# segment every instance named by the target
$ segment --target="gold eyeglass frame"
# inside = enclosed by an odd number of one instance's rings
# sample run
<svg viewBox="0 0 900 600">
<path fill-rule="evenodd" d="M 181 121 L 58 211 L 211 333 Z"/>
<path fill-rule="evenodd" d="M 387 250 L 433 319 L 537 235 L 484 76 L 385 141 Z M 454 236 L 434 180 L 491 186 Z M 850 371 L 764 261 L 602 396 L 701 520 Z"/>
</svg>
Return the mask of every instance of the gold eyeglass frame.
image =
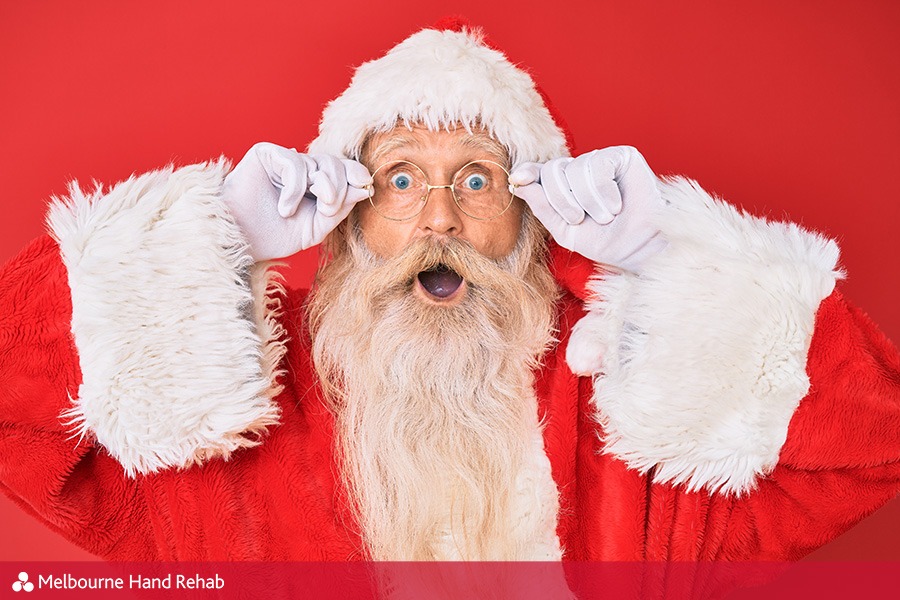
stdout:
<svg viewBox="0 0 900 600">
<path fill-rule="evenodd" d="M 495 219 L 503 215 L 512 205 L 515 198 L 515 190 L 517 186 L 508 183 L 509 172 L 502 164 L 486 159 L 469 161 L 457 170 L 451 178 L 451 184 L 437 185 L 431 185 L 428 181 L 427 176 L 422 168 L 410 161 L 404 160 L 396 160 L 382 164 L 371 173 L 373 183 L 366 185 L 369 195 L 369 202 L 373 209 L 382 217 L 390 221 L 399 222 L 407 221 L 416 217 L 424 210 L 432 189 L 449 188 L 452 196 L 457 207 L 470 218 L 480 221 L 487 221 Z M 468 167 L 477 163 L 488 163 L 498 166 L 506 175 L 510 193 L 509 200 L 504 208 L 498 213 L 490 217 L 478 217 L 471 214 L 463 207 L 456 192 L 454 182 L 458 175 Z M 398 164 L 399 163 L 406 163 L 413 166 L 421 172 L 425 179 L 426 190 L 421 203 L 421 207 L 412 215 L 401 218 L 387 216 L 378 209 L 373 199 L 375 194 L 374 185 L 374 179 L 377 173 L 386 167 Z"/>
</svg>

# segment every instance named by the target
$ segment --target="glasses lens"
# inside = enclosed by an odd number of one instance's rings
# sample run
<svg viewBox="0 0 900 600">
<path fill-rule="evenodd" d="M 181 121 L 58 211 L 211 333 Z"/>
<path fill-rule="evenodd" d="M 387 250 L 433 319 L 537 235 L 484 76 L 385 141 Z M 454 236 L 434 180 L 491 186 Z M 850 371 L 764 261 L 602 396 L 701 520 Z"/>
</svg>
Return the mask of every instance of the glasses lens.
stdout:
<svg viewBox="0 0 900 600">
<path fill-rule="evenodd" d="M 401 220 L 413 217 L 422 210 L 427 194 L 427 182 L 424 172 L 413 164 L 405 161 L 398 161 L 383 165 L 373 175 L 373 195 L 371 199 L 372 205 L 379 214 L 391 219 Z"/>
<path fill-rule="evenodd" d="M 464 166 L 456 175 L 453 182 L 453 189 L 462 210 L 471 217 L 478 219 L 490 219 L 500 215 L 506 210 L 512 201 L 513 195 L 509 190 L 508 175 L 501 165 L 490 161 L 475 161 Z"/>
</svg>

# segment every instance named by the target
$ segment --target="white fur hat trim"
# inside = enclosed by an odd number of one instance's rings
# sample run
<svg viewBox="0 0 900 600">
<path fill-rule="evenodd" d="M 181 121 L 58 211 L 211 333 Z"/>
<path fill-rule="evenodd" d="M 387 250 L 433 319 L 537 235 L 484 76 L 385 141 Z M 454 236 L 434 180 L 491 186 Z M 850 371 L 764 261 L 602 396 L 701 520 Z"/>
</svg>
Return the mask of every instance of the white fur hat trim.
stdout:
<svg viewBox="0 0 900 600">
<path fill-rule="evenodd" d="M 365 63 L 358 68 L 349 87 L 325 108 L 319 129 L 319 136 L 308 146 L 310 154 L 328 154 L 358 159 L 364 141 L 371 133 L 391 130 L 400 122 L 407 125 L 422 124 L 433 130 L 461 125 L 469 129 L 481 125 L 508 149 L 512 165 L 530 161 L 541 162 L 569 154 L 564 133 L 556 124 L 529 74 L 514 65 L 502 53 L 486 46 L 479 31 L 469 30 L 457 31 L 426 29 L 414 34 L 390 50 L 384 57 Z"/>
</svg>

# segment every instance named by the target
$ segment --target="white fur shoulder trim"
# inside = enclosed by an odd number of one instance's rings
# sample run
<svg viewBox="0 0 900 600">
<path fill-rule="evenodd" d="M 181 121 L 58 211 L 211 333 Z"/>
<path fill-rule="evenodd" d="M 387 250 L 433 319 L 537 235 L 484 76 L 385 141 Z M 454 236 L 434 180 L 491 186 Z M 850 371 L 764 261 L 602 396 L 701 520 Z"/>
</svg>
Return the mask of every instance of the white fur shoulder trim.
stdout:
<svg viewBox="0 0 900 600">
<path fill-rule="evenodd" d="M 175 169 L 171 167 L 126 180 L 104 194 L 100 188 L 88 196 L 73 182 L 67 199 L 55 199 L 47 216 L 48 227 L 59 244 L 72 295 L 72 330 L 78 351 L 83 381 L 72 407 L 66 414 L 80 435 L 93 435 L 123 466 L 128 475 L 153 472 L 168 467 L 184 467 L 216 457 L 228 457 L 235 449 L 255 445 L 266 427 L 278 422 L 279 411 L 272 399 L 279 390 L 277 366 L 284 352 L 283 330 L 276 320 L 278 284 L 264 265 L 254 265 L 238 228 L 218 197 L 229 163 L 221 161 Z"/>
<path fill-rule="evenodd" d="M 654 467 L 653 480 L 738 494 L 752 489 L 758 477 L 769 473 L 777 462 L 792 414 L 810 387 L 805 368 L 817 308 L 842 275 L 836 268 L 839 250 L 834 242 L 791 223 L 770 222 L 747 214 L 711 196 L 690 180 L 676 178 L 659 183 L 667 205 L 658 217 L 668 248 L 648 262 L 640 276 L 628 273 L 599 276 L 590 283 L 594 298 L 588 305 L 589 313 L 574 328 L 566 359 L 577 374 L 594 375 L 594 400 L 605 435 L 605 449 L 644 473 Z"/>
</svg>

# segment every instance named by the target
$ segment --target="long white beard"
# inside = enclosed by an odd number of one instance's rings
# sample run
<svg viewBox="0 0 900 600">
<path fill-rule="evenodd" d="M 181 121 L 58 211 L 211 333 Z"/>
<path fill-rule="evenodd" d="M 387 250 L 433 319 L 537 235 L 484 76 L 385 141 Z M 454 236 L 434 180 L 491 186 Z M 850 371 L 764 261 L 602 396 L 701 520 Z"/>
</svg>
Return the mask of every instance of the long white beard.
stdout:
<svg viewBox="0 0 900 600">
<path fill-rule="evenodd" d="M 395 259 L 377 260 L 352 232 L 332 261 L 320 271 L 317 289 L 309 307 L 314 363 L 336 417 L 336 442 L 343 478 L 349 490 L 370 558 L 381 560 L 489 560 L 558 559 L 560 551 L 555 529 L 558 498 L 543 451 L 532 371 L 553 340 L 554 306 L 558 291 L 542 257 L 543 246 L 537 226 L 527 219 L 517 249 L 504 261 L 485 259 L 464 242 L 420 240 Z M 412 295 L 412 284 L 416 274 L 443 262 L 467 279 L 466 297 L 455 307 L 430 305 Z"/>
</svg>

